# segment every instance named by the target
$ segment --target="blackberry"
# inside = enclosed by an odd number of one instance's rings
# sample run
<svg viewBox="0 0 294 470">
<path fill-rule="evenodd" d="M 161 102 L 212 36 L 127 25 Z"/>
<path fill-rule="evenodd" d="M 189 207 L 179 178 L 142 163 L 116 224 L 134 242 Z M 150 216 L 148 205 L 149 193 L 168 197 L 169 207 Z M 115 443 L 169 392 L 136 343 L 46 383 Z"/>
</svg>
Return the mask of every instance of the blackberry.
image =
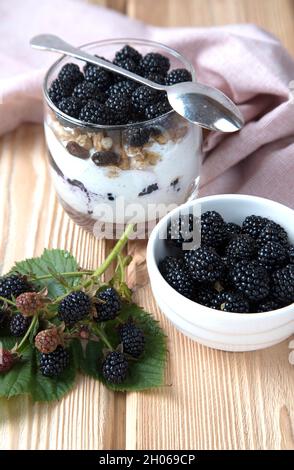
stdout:
<svg viewBox="0 0 294 470">
<path fill-rule="evenodd" d="M 9 328 L 10 332 L 13 336 L 19 337 L 24 335 L 29 327 L 32 319 L 31 317 L 26 317 L 19 313 L 17 313 L 11 317 L 9 324 Z"/>
<path fill-rule="evenodd" d="M 106 91 L 112 83 L 113 81 L 113 77 L 111 73 L 106 70 L 101 68 L 101 67 L 91 64 L 86 64 L 84 68 L 85 79 L 90 82 L 92 82 L 96 85 L 98 89 L 102 91 Z"/>
<path fill-rule="evenodd" d="M 20 294 L 16 299 L 16 306 L 19 312 L 23 314 L 25 316 L 31 316 L 38 312 L 43 306 L 44 305 L 44 301 L 41 294 L 34 292 L 27 292 Z"/>
<path fill-rule="evenodd" d="M 290 264 L 285 267 L 274 272 L 272 277 L 273 287 L 273 294 L 274 298 L 282 302 L 289 304 L 294 302 L 294 264 Z"/>
<path fill-rule="evenodd" d="M 116 52 L 115 57 L 115 61 L 120 62 L 125 60 L 126 59 L 132 59 L 138 65 L 142 58 L 142 56 L 137 50 L 132 47 L 126 44 L 123 48 Z"/>
<path fill-rule="evenodd" d="M 209 282 L 211 283 L 221 279 L 225 271 L 225 267 L 223 262 L 221 258 L 212 248 L 203 246 L 195 250 L 187 251 L 184 256 L 185 262 L 191 275 L 193 279 L 199 282 Z"/>
<path fill-rule="evenodd" d="M 226 241 L 226 225 L 222 217 L 218 212 L 214 211 L 207 211 L 201 215 L 201 240 L 202 244 L 208 246 L 216 248 L 222 244 Z"/>
<path fill-rule="evenodd" d="M 167 99 L 162 101 L 148 105 L 145 110 L 145 119 L 150 120 L 163 115 L 170 111 L 172 109 Z"/>
<path fill-rule="evenodd" d="M 258 250 L 257 259 L 260 264 L 270 271 L 271 269 L 282 267 L 286 262 L 288 257 L 287 248 L 282 245 L 276 242 L 270 241 L 261 246 L 262 247 Z"/>
<path fill-rule="evenodd" d="M 232 268 L 231 275 L 232 283 L 235 289 L 242 294 L 247 298 L 252 301 L 258 302 L 268 296 L 270 290 L 269 281 L 268 275 L 266 270 L 255 261 L 241 260 Z"/>
<path fill-rule="evenodd" d="M 82 108 L 79 115 L 79 119 L 85 122 L 95 124 L 110 124 L 113 119 L 111 112 L 101 103 L 95 100 L 89 100 L 87 104 Z"/>
<path fill-rule="evenodd" d="M 102 365 L 102 374 L 106 381 L 112 384 L 120 384 L 126 379 L 129 365 L 127 360 L 124 355 L 124 354 L 116 351 L 112 351 L 107 354 Z"/>
<path fill-rule="evenodd" d="M 52 102 L 56 105 L 64 98 L 69 97 L 72 93 L 73 89 L 73 85 L 65 82 L 62 82 L 57 79 L 52 82 L 52 83 L 48 91 L 49 96 Z"/>
<path fill-rule="evenodd" d="M 166 74 L 169 69 L 170 65 L 170 62 L 168 58 L 158 53 L 149 53 L 144 56 L 140 62 L 140 65 L 144 71 L 148 70 L 150 72 L 155 72 L 163 74 L 163 75 Z"/>
<path fill-rule="evenodd" d="M 180 261 L 172 263 L 171 259 L 166 259 L 160 263 L 159 268 L 163 277 L 169 285 L 179 293 L 184 296 L 192 300 L 194 296 L 194 282 L 186 268 Z"/>
<path fill-rule="evenodd" d="M 260 233 L 265 226 L 269 221 L 269 219 L 260 216 L 254 215 L 249 215 L 251 216 L 247 216 L 243 222 L 242 227 L 242 232 L 247 234 L 253 238 L 257 239 Z"/>
<path fill-rule="evenodd" d="M 145 348 L 145 338 L 143 330 L 137 326 L 131 321 L 127 322 L 119 327 L 119 333 L 120 337 L 123 347 L 123 351 L 133 357 L 138 358 L 143 352 Z"/>
<path fill-rule="evenodd" d="M 57 377 L 61 375 L 63 371 L 68 367 L 70 358 L 68 351 L 59 345 L 53 352 L 47 354 L 43 353 L 40 354 L 40 370 L 42 374 L 47 377 Z"/>
<path fill-rule="evenodd" d="M 294 245 L 291 245 L 288 250 L 288 252 L 289 260 L 290 264 L 294 264 Z"/>
<path fill-rule="evenodd" d="M 202 286 L 196 289 L 195 294 L 194 301 L 204 306 L 212 308 L 215 308 L 215 302 L 217 294 L 217 292 L 214 288 L 209 285 L 207 286 Z"/>
<path fill-rule="evenodd" d="M 105 101 L 105 96 L 103 92 L 95 85 L 95 83 L 86 80 L 81 83 L 80 83 L 74 88 L 73 92 L 73 96 L 78 98 L 84 101 L 87 101 L 93 99 L 101 103 Z"/>
<path fill-rule="evenodd" d="M 25 277 L 17 274 L 11 274 L 13 275 L 6 276 L 0 279 L 0 296 L 12 300 L 12 297 L 17 298 L 21 293 L 28 292 L 32 291 L 32 287 L 27 281 Z"/>
<path fill-rule="evenodd" d="M 76 118 L 78 118 L 81 110 L 85 103 L 83 100 L 74 96 L 70 96 L 72 97 L 63 98 L 58 104 L 58 108 L 63 112 L 69 116 Z"/>
<path fill-rule="evenodd" d="M 266 300 L 266 299 L 263 301 L 254 308 L 255 312 L 258 313 L 266 312 L 282 308 L 283 305 L 280 303 L 274 300 Z"/>
<path fill-rule="evenodd" d="M 224 291 L 217 294 L 214 301 L 214 306 L 216 309 L 228 312 L 241 313 L 249 313 L 250 309 L 249 302 L 241 294 L 232 292 L 226 292 Z"/>
<path fill-rule="evenodd" d="M 97 322 L 111 320 L 117 317 L 121 308 L 121 300 L 116 290 L 111 287 L 109 287 L 104 290 L 96 295 L 97 302 L 95 303 L 96 313 L 95 318 Z"/>
<path fill-rule="evenodd" d="M 165 83 L 166 85 L 166 76 L 163 74 L 155 72 L 144 71 L 143 74 L 144 77 L 156 83 L 164 85 Z"/>
<path fill-rule="evenodd" d="M 226 228 L 226 237 L 228 241 L 230 241 L 236 238 L 241 232 L 241 228 L 238 224 L 234 223 L 226 223 L 225 230 Z"/>
<path fill-rule="evenodd" d="M 226 249 L 226 255 L 228 262 L 232 264 L 240 260 L 245 259 L 249 260 L 254 258 L 256 251 L 256 245 L 255 240 L 246 234 L 241 234 L 235 239 L 231 241 L 228 245 Z"/>
<path fill-rule="evenodd" d="M 107 107 L 110 112 L 112 116 L 113 115 L 115 119 L 116 123 L 121 124 L 126 123 L 127 117 L 129 112 L 130 104 L 129 99 L 126 97 L 122 95 L 116 95 L 114 96 L 110 96 L 105 103 L 106 109 Z"/>
<path fill-rule="evenodd" d="M 61 69 L 58 75 L 58 78 L 61 82 L 69 84 L 73 87 L 84 80 L 84 77 L 77 64 L 71 63 L 66 63 Z"/>
<path fill-rule="evenodd" d="M 126 59 L 116 60 L 116 59 L 112 62 L 116 65 L 131 72 L 132 72 L 136 73 L 140 75 L 141 74 L 141 70 L 139 66 L 133 59 L 129 58 L 124 58 Z M 122 77 L 121 75 L 117 75 L 117 81 L 120 81 Z"/>
<path fill-rule="evenodd" d="M 191 243 L 193 240 L 193 236 L 197 238 L 197 234 L 200 233 L 200 227 L 199 220 L 191 214 L 184 214 L 179 217 L 173 217 L 171 221 L 168 226 L 167 235 L 167 243 L 172 246 L 182 248 L 183 243 Z M 197 240 L 198 239 L 194 240 L 196 245 Z"/>
<path fill-rule="evenodd" d="M 64 321 L 67 325 L 73 324 L 81 320 L 89 314 L 91 310 L 91 303 L 90 299 L 88 295 L 82 291 L 74 291 L 62 299 L 58 307 L 58 315 L 60 320 Z"/>
<path fill-rule="evenodd" d="M 168 74 L 166 78 L 166 85 L 173 85 L 181 82 L 185 82 L 192 81 L 192 76 L 190 72 L 186 69 L 180 68 L 179 69 L 175 69 L 173 70 L 169 73 Z"/>
<path fill-rule="evenodd" d="M 8 350 L 0 349 L 0 373 L 5 373 L 9 371 L 12 367 L 15 362 L 15 356 L 12 352 Z"/>
<path fill-rule="evenodd" d="M 162 260 L 161 260 L 159 264 L 159 268 L 162 274 L 171 270 L 181 268 L 185 269 L 184 260 L 182 257 L 171 256 L 167 256 Z"/>
<path fill-rule="evenodd" d="M 285 246 L 288 246 L 288 236 L 286 230 L 278 224 L 274 222 L 270 221 L 265 226 L 261 231 L 257 239 L 257 242 L 261 245 L 262 245 L 269 241 L 275 242 Z"/>
<path fill-rule="evenodd" d="M 144 86 L 139 86 L 133 93 L 131 97 L 131 101 L 133 106 L 136 111 L 142 114 L 143 114 L 146 107 L 151 104 L 156 102 L 158 98 L 158 91 L 143 85 Z"/>
<path fill-rule="evenodd" d="M 107 92 L 108 96 L 112 96 L 121 95 L 128 97 L 130 97 L 137 87 L 137 86 L 136 82 L 129 80 L 124 80 L 116 83 L 115 83 L 108 88 Z"/>
<path fill-rule="evenodd" d="M 131 146 L 137 147 L 141 147 L 149 141 L 150 133 L 151 133 L 149 128 L 145 127 L 133 127 L 135 128 L 130 128 L 125 131 L 125 139 L 127 144 Z"/>
</svg>

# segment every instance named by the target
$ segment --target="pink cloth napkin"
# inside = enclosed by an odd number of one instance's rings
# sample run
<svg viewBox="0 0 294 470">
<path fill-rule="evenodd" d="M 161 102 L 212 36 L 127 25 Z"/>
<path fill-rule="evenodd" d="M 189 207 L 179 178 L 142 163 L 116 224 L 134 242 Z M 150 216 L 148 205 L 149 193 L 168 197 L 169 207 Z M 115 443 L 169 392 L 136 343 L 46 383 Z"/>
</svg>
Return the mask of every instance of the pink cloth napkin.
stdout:
<svg viewBox="0 0 294 470">
<path fill-rule="evenodd" d="M 0 103 L 0 134 L 12 130 L 23 121 L 42 122 L 41 84 L 45 71 L 55 58 L 54 54 L 32 50 L 29 46 L 29 39 L 36 34 L 47 32 L 55 33 L 77 45 L 95 40 L 117 37 L 134 37 L 147 38 L 167 44 L 185 54 L 194 63 L 199 81 L 219 88 L 227 94 L 238 104 L 246 119 L 246 124 L 240 133 L 228 135 L 210 134 L 204 145 L 205 155 L 202 173 L 201 195 L 233 192 L 259 195 L 277 200 L 290 206 L 294 206 L 293 180 L 294 176 L 294 101 L 288 84 L 294 79 L 294 61 L 276 38 L 253 25 L 235 25 L 207 28 L 159 28 L 133 20 L 113 11 L 76 0 L 33 0 L 0 0 Z"/>
</svg>

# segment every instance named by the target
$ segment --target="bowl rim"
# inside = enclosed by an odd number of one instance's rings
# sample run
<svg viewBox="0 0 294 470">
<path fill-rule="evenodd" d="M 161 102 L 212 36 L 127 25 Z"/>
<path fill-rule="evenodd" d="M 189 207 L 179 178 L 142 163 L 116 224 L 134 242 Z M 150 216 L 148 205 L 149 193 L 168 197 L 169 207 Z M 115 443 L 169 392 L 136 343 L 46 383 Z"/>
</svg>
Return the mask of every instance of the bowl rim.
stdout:
<svg viewBox="0 0 294 470">
<path fill-rule="evenodd" d="M 166 224 L 171 217 L 181 210 L 203 202 L 220 200 L 247 200 L 261 202 L 268 206 L 273 205 L 283 210 L 289 211 L 294 219 L 294 210 L 285 205 L 267 198 L 257 196 L 241 194 L 221 194 L 217 195 L 205 196 L 185 203 L 174 209 L 164 216 L 152 230 L 147 246 L 146 257 L 147 267 L 151 283 L 151 278 L 154 274 L 158 281 L 162 282 L 171 295 L 175 296 L 175 300 L 183 306 L 182 311 L 186 311 L 185 306 L 189 311 L 193 305 L 197 305 L 201 308 L 202 312 L 213 317 L 217 312 L 217 318 L 219 321 L 226 320 L 246 322 L 250 319 L 262 320 L 267 320 L 278 317 L 283 317 L 293 307 L 293 303 L 282 308 L 265 312 L 242 313 L 234 312 L 225 312 L 221 310 L 213 309 L 202 305 L 185 297 L 170 286 L 161 274 L 155 259 L 154 250 L 157 240 L 158 233 Z M 187 321 L 194 324 L 190 317 L 179 313 L 177 310 L 177 314 Z"/>
</svg>

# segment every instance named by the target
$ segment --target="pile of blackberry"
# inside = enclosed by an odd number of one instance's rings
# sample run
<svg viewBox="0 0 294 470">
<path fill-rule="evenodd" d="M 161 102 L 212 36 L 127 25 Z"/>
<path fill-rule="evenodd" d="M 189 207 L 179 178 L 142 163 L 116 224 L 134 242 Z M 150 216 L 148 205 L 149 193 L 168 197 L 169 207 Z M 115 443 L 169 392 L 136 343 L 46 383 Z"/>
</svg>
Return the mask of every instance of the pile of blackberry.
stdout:
<svg viewBox="0 0 294 470">
<path fill-rule="evenodd" d="M 125 124 L 144 121 L 163 115 L 171 109 L 165 93 L 157 91 L 130 80 L 92 64 L 86 64 L 82 72 L 77 64 L 67 63 L 61 69 L 56 79 L 52 82 L 48 92 L 50 99 L 62 112 L 72 117 L 91 124 L 112 125 Z M 143 56 L 133 47 L 126 45 L 120 50 L 116 52 L 113 63 L 119 66 L 158 83 L 169 85 L 192 80 L 190 72 L 185 69 L 176 69 L 169 71 L 170 63 L 168 58 L 158 53 L 149 53 Z"/>
<path fill-rule="evenodd" d="M 44 319 L 41 314 L 39 325 L 41 329 L 37 331 L 33 342 L 38 352 L 38 360 L 40 373 L 46 377 L 57 378 L 64 373 L 69 366 L 72 359 L 68 345 L 71 338 L 76 338 L 79 331 L 86 327 L 90 334 L 96 335 L 98 329 L 105 332 L 101 334 L 106 338 L 105 327 L 107 322 L 109 322 L 110 332 L 117 336 L 117 349 L 108 351 L 103 359 L 97 365 L 97 369 L 101 370 L 103 376 L 106 382 L 116 385 L 122 383 L 127 377 L 130 361 L 140 359 L 145 350 L 145 334 L 132 318 L 125 320 L 117 318 L 122 311 L 123 302 L 117 289 L 106 286 L 94 293 L 77 290 L 73 291 L 64 296 L 56 305 L 60 330 L 51 326 L 42 330 Z M 23 339 L 31 325 L 34 314 L 39 314 L 34 309 L 36 305 L 32 286 L 25 277 L 18 274 L 11 274 L 0 278 L 0 326 L 1 330 L 7 329 L 8 333 L 19 342 Z M 13 354 L 7 353 L 6 362 L 0 369 L 0 373 L 8 371 L 14 364 Z M 23 315 L 18 308 L 18 300 L 22 296 Z M 6 304 L 6 301 L 15 301 L 15 309 Z M 118 319 L 116 323 L 111 323 L 110 321 Z M 41 301 L 40 306 L 40 311 L 43 305 Z"/>
<path fill-rule="evenodd" d="M 247 216 L 241 225 L 231 222 L 225 222 L 222 216 L 215 211 L 207 211 L 201 215 L 201 221 L 192 215 L 186 220 L 173 220 L 168 228 L 167 238 L 166 242 L 171 253 L 159 263 L 159 268 L 166 281 L 178 292 L 188 298 L 207 307 L 230 312 L 243 313 L 264 312 L 281 308 L 294 302 L 294 248 L 289 242 L 287 233 L 284 228 L 275 222 L 267 218 L 255 215 Z M 193 249 L 185 249 L 184 243 L 191 243 L 191 235 L 193 227 L 201 226 L 201 244 L 195 245 Z"/>
</svg>

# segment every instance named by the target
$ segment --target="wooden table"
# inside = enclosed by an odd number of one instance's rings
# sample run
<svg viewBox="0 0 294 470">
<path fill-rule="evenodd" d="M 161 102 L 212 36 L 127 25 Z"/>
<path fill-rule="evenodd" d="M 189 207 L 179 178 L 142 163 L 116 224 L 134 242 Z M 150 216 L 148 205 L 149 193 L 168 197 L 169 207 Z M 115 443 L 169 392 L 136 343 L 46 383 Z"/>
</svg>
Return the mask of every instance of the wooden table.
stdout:
<svg viewBox="0 0 294 470">
<path fill-rule="evenodd" d="M 77 388 L 59 403 L 33 405 L 28 399 L 0 401 L 0 448 L 5 449 L 250 449 L 294 449 L 294 369 L 288 362 L 288 341 L 270 349 L 252 353 L 229 353 L 212 350 L 195 343 L 178 333 L 162 315 L 156 306 L 149 288 L 137 289 L 136 300 L 159 319 L 169 338 L 169 359 L 166 374 L 166 386 L 155 392 L 120 394 L 115 395 L 91 379 L 80 379 Z M 41 126 L 25 125 L 14 132 L 3 137 L 0 142 L 0 259 L 3 272 L 7 271 L 15 260 L 40 254 L 44 247 L 57 247 L 69 249 L 76 255 L 81 265 L 91 268 L 104 258 L 110 244 L 97 241 L 72 223 L 58 204 L 46 169 L 44 140 Z M 213 25 L 237 22 L 254 22 L 278 35 L 290 51 L 294 54 L 294 0 L 105 0 L 100 2 L 140 19 L 159 25 Z M 145 275 L 142 260 L 145 247 L 141 244 L 128 247 L 138 260 L 136 276 Z"/>
</svg>

